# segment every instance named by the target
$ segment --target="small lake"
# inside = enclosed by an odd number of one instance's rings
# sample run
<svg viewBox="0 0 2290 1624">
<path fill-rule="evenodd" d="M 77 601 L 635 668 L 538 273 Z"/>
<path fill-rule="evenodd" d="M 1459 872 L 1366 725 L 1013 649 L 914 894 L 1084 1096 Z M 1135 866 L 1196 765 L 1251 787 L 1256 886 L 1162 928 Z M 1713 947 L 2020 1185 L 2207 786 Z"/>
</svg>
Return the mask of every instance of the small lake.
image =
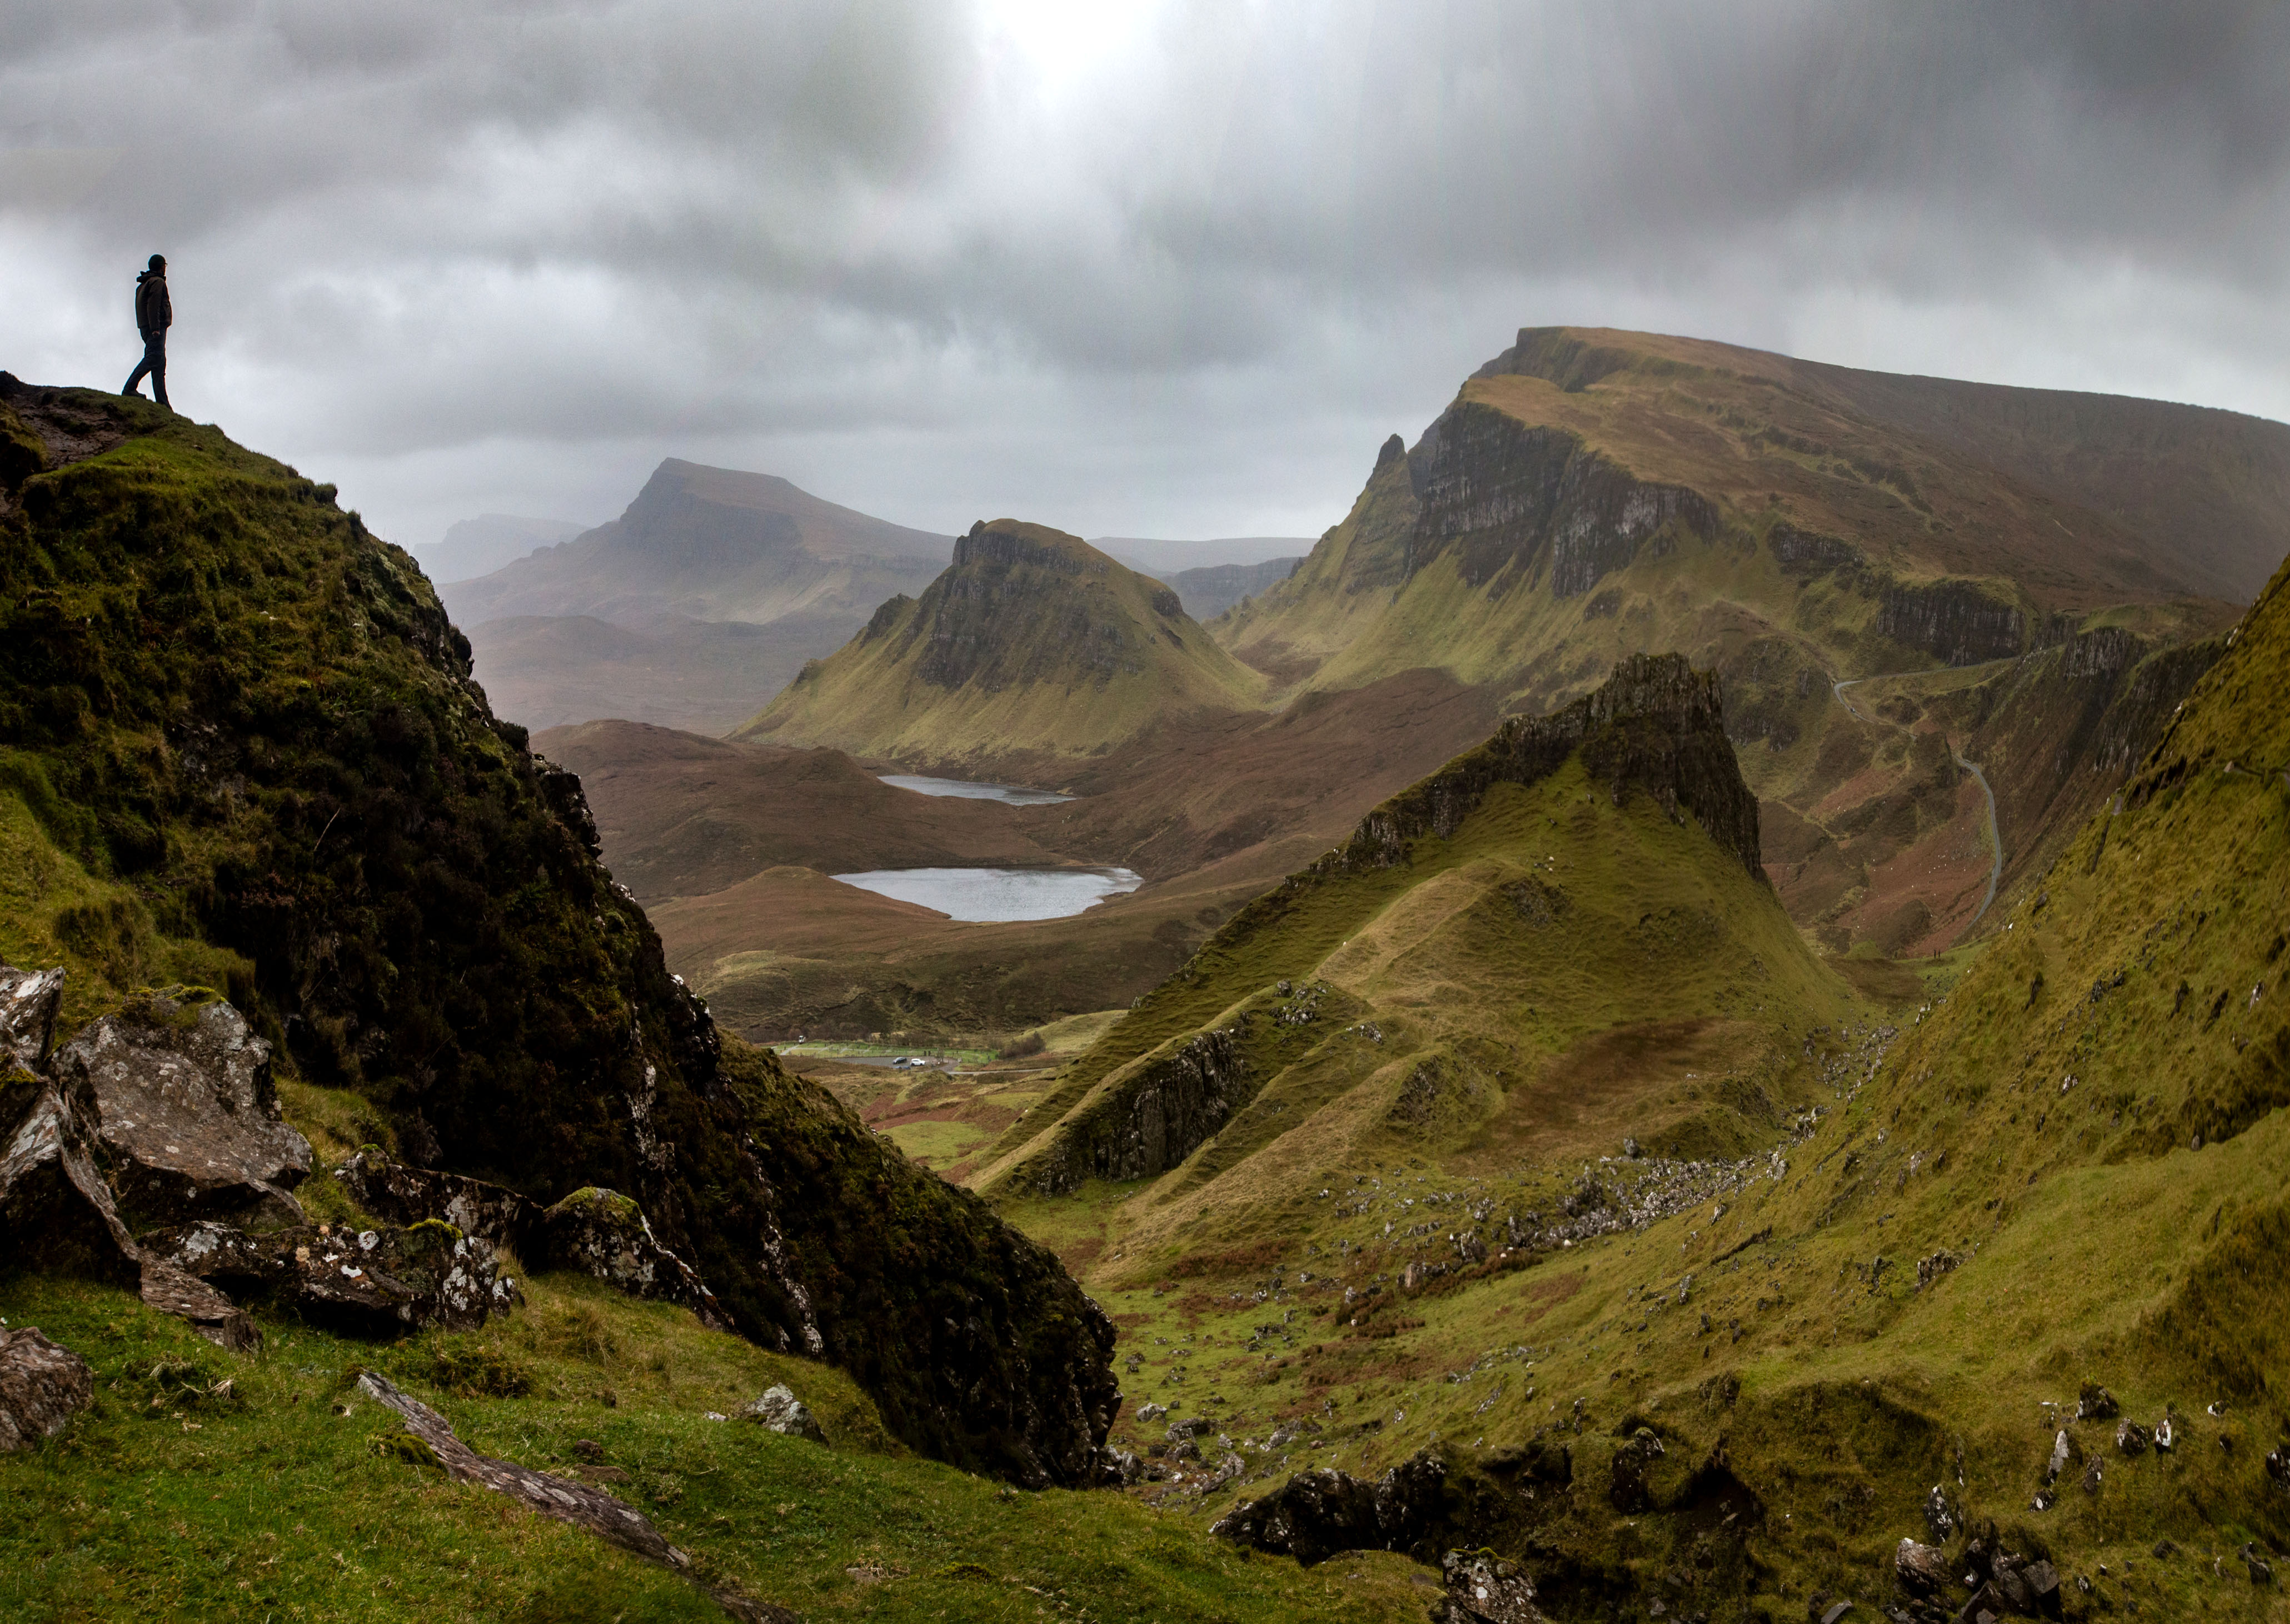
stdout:
<svg viewBox="0 0 2290 1624">
<path fill-rule="evenodd" d="M 1123 868 L 1085 869 L 1022 869 L 981 868 L 924 868 L 834 875 L 832 878 L 861 889 L 945 913 L 957 921 L 1003 922 L 1057 918 L 1077 914 L 1106 898 L 1135 891 L 1142 883 L 1141 875 Z"/>
<path fill-rule="evenodd" d="M 1029 805 L 1060 803 L 1075 798 L 1057 793 L 1008 785 L 912 775 L 880 775 L 880 780 L 890 786 L 929 796 L 994 800 L 1014 805 Z"/>
</svg>

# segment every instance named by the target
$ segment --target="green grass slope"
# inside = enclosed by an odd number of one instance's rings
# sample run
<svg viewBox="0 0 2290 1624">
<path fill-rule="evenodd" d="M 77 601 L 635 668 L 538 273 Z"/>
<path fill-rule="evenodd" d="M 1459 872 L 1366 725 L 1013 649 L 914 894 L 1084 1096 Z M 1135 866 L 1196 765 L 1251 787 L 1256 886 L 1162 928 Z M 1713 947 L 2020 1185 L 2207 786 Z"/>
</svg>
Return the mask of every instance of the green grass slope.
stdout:
<svg viewBox="0 0 2290 1624">
<path fill-rule="evenodd" d="M 1421 1619 L 1422 1591 L 1395 1556 L 1346 1564 L 1354 1580 L 1244 1556 L 1120 1496 L 1055 1491 L 1025 1495 L 904 1451 L 862 1391 L 838 1371 L 702 1329 L 684 1309 L 631 1301 L 584 1277 L 526 1280 L 527 1302 L 482 1333 L 425 1333 L 379 1349 L 287 1320 L 266 1324 L 268 1354 L 260 1364 L 234 1360 L 121 1291 L 64 1281 L 15 1278 L 0 1284 L 0 1307 L 12 1325 L 36 1324 L 94 1366 L 98 1399 L 63 1436 L 0 1460 L 0 1612 L 30 1624 L 124 1620 L 469 1620 L 469 1624 L 586 1624 L 594 1620 L 724 1620 L 704 1587 L 727 1585 L 808 1620 L 1083 1617 L 1109 1620 L 1381 1621 Z M 441 1412 L 473 1448 L 544 1472 L 585 1475 L 644 1513 L 694 1562 L 687 1580 L 409 1457 L 397 1420 L 354 1388 L 360 1369 L 374 1369 Z M 827 1445 L 772 1434 L 735 1418 L 773 1383 L 787 1383 L 821 1420 Z"/>
<path fill-rule="evenodd" d="M 1838 1023 L 1855 1010 L 1854 995 L 1810 954 L 1758 871 L 1755 812 L 1722 732 L 1714 680 L 1674 660 L 1629 661 L 1598 693 L 1545 722 L 1518 723 L 1369 815 L 1349 843 L 1241 911 L 1181 971 L 1064 1071 L 1044 1102 L 1008 1132 L 976 1181 L 1003 1196 L 1069 1189 L 1092 1177 L 1170 1173 L 1147 1202 L 1189 1232 L 1219 1209 L 1211 1228 L 1233 1239 L 1281 1232 L 1304 1196 L 1343 1171 L 1405 1147 L 1460 1163 L 1498 1164 L 1554 1128 L 1549 1108 L 1595 1074 L 1604 1111 L 1569 1100 L 1554 1142 L 1616 1150 L 1626 1135 L 1689 1156 L 1738 1152 L 1782 1108 L 1761 1097 L 1757 1127 L 1744 1127 L 1720 1088 L 1679 1092 L 1665 1085 L 1697 1055 L 1753 1095 L 1812 1026 Z M 1132 1148 L 1141 1120 L 1175 1121 L 1189 1070 L 1206 1068 L 1221 1100 L 1142 1159 Z"/>
<path fill-rule="evenodd" d="M 1175 1175 L 1013 1202 L 1010 1210 L 1077 1265 L 1125 1330 L 1132 1394 L 1212 1412 L 1241 1446 L 1244 1469 L 1205 1497 L 1213 1512 L 1313 1464 L 1371 1475 L 1432 1445 L 1468 1478 L 1541 1463 L 1486 1535 L 1545 1583 L 1544 1609 L 1559 1619 L 1669 1613 L 1775 1620 L 1917 1604 L 1895 1585 L 1895 1544 L 1932 1539 L 1923 1508 L 1937 1484 L 1958 1523 L 1948 1557 L 1966 1562 L 1969 1537 L 2056 1565 L 2067 1617 L 2279 1618 L 2279 1593 L 2243 1556 L 2278 1564 L 2290 1540 L 2290 1414 L 2282 1395 L 2290 1133 L 2290 720 L 2278 697 L 2290 669 L 2290 567 L 2263 594 L 2120 796 L 2091 818 L 1947 992 L 1893 1028 L 1806 1030 L 1797 1052 L 1811 1110 L 1732 1159 L 1594 1156 L 1630 1124 L 1582 1073 L 1535 1109 L 1535 1133 L 1565 1151 L 1538 1169 L 1533 1134 L 1511 1164 L 1476 1164 L 1442 1142 L 1435 1114 L 1411 1141 L 1394 1121 L 1290 1196 L 1252 1246 L 1208 1220 L 1190 1230 L 1164 1217 L 1214 1192 Z M 2169 1452 L 2118 1443 L 2123 1420 L 2174 1432 Z M 1605 1235 L 1580 1230 L 1597 1212 L 1620 1220 Z M 1670 1086 L 1712 1088 L 1716 1066 Z"/>
<path fill-rule="evenodd" d="M 734 737 L 786 745 L 825 745 L 858 756 L 974 773 L 998 761 L 1055 775 L 1079 759 L 1100 756 L 1173 716 L 1253 708 L 1262 702 L 1263 679 L 1227 655 L 1184 612 L 1175 593 L 1065 533 L 1006 518 L 979 525 L 957 541 L 954 564 L 917 597 L 886 601 L 859 636 L 831 658 L 814 664 Z"/>
<path fill-rule="evenodd" d="M 700 1269 L 743 1332 L 773 1346 L 816 1346 L 858 1373 L 901 1437 L 965 1465 L 1037 1482 L 1085 1479 L 1113 1394 L 1101 1319 L 1052 1258 L 877 1140 L 851 1114 L 758 1052 L 720 1038 L 705 1010 L 670 973 L 645 915 L 605 874 L 577 779 L 530 755 L 521 729 L 496 722 L 469 676 L 466 648 L 413 563 L 336 507 L 333 492 L 161 409 L 86 392 L 29 389 L 7 379 L 0 414 L 12 456 L 0 475 L 0 951 L 19 966 L 68 970 L 61 1037 L 146 987 L 184 981 L 223 989 L 275 1047 L 286 1088 L 325 1089 L 356 1103 L 347 1137 L 388 1141 L 411 1161 L 501 1180 L 545 1202 L 596 1184 L 639 1198 L 656 1230 Z"/>
</svg>

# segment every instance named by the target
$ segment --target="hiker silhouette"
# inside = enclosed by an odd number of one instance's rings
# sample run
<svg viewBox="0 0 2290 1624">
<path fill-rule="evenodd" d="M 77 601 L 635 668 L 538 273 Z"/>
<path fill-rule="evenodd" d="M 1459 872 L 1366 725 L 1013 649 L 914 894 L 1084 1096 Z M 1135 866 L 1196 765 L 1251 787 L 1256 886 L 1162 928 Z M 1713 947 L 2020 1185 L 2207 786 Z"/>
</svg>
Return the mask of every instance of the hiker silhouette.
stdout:
<svg viewBox="0 0 2290 1624">
<path fill-rule="evenodd" d="M 165 385 L 165 347 L 167 329 L 172 324 L 172 308 L 164 275 L 166 264 L 164 255 L 152 254 L 146 271 L 138 275 L 135 304 L 137 324 L 145 343 L 144 356 L 121 391 L 125 395 L 139 395 L 138 386 L 147 374 L 151 378 L 154 398 L 164 406 L 169 405 Z"/>
</svg>

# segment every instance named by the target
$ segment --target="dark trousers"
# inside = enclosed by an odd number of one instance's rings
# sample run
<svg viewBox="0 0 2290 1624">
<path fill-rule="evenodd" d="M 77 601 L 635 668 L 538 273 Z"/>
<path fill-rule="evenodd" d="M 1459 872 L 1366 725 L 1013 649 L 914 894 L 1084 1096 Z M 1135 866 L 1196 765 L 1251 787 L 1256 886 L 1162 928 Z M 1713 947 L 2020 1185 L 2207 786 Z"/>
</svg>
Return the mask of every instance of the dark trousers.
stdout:
<svg viewBox="0 0 2290 1624">
<path fill-rule="evenodd" d="M 159 404 L 169 404 L 165 386 L 165 333 L 164 330 L 146 336 L 143 357 L 124 387 L 123 394 L 136 394 L 138 386 L 147 374 L 151 378 L 154 396 Z"/>
</svg>

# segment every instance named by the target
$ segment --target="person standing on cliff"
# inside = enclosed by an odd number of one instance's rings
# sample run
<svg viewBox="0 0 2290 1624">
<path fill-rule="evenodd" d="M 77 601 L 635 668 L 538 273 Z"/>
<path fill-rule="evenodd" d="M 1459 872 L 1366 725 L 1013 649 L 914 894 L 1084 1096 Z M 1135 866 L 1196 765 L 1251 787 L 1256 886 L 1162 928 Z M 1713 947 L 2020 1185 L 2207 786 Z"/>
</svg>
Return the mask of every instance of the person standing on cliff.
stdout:
<svg viewBox="0 0 2290 1624">
<path fill-rule="evenodd" d="M 124 385 L 122 394 L 139 396 L 138 385 L 147 374 L 151 378 L 154 399 L 162 406 L 170 406 L 165 387 L 165 348 L 167 330 L 172 324 L 172 308 L 165 276 L 166 262 L 163 255 L 155 253 L 149 259 L 148 270 L 138 275 L 135 304 L 137 324 L 145 344 L 143 357 Z"/>
</svg>

